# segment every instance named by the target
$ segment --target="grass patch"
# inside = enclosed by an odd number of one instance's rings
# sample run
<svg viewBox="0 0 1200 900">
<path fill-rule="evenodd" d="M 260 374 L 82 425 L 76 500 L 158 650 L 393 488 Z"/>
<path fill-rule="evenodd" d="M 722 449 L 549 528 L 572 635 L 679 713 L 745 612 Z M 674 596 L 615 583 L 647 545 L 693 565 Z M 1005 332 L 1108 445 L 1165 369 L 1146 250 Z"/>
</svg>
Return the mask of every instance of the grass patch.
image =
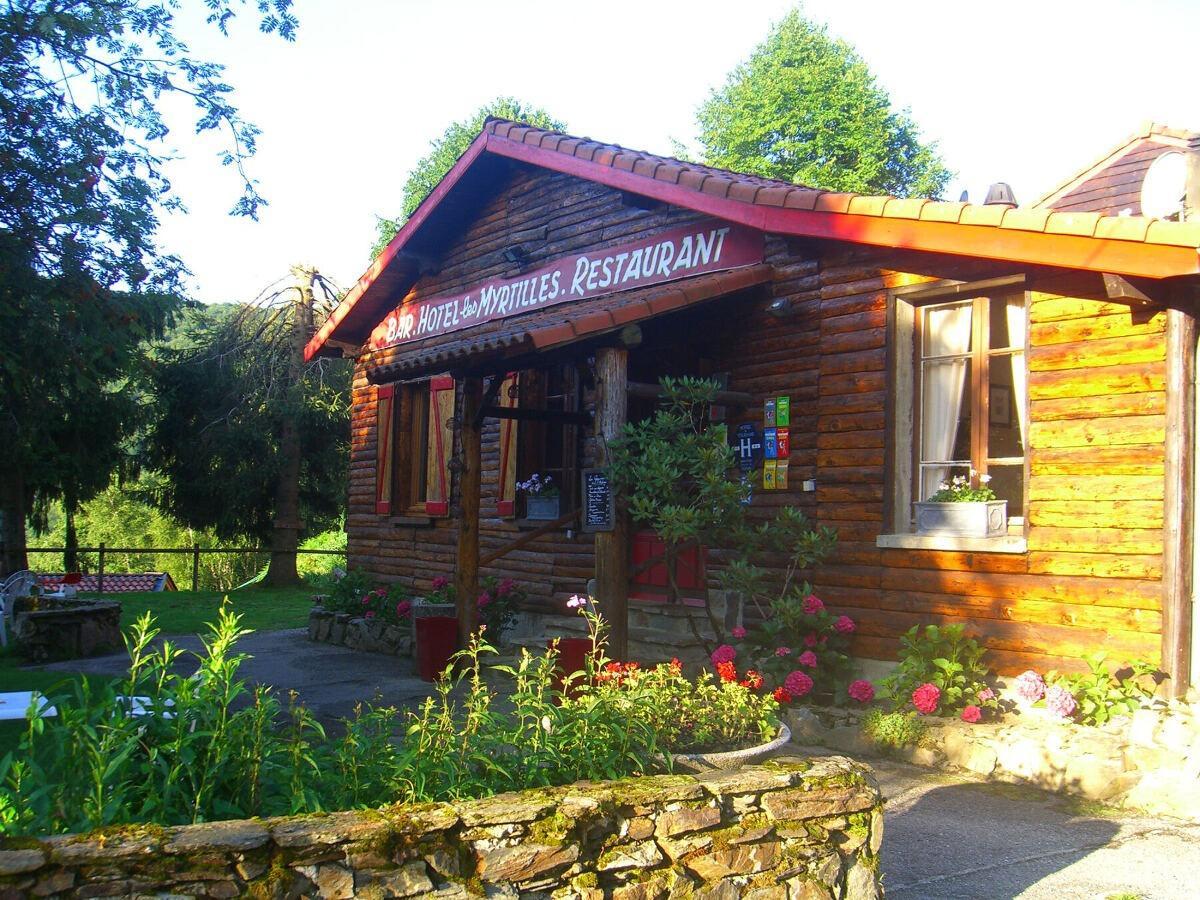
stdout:
<svg viewBox="0 0 1200 900">
<path fill-rule="evenodd" d="M 242 627 L 258 631 L 269 631 L 305 627 L 315 591 L 306 585 L 288 588 L 263 587 L 255 585 L 231 593 L 213 590 L 164 592 L 137 592 L 107 595 L 107 599 L 119 600 L 122 604 L 122 626 L 126 629 L 145 612 L 150 612 L 161 632 L 168 635 L 191 634 L 208 634 L 208 624 L 215 622 L 224 598 L 228 596 L 233 613 L 239 614 Z"/>
</svg>

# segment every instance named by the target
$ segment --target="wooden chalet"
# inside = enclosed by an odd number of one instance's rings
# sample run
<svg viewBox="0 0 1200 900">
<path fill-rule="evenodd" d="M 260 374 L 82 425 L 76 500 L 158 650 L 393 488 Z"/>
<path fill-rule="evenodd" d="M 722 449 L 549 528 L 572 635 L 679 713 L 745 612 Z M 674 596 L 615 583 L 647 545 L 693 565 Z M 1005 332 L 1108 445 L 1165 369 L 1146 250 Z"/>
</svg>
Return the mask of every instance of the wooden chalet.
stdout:
<svg viewBox="0 0 1200 900">
<path fill-rule="evenodd" d="M 654 386 L 662 375 L 696 374 L 722 378 L 728 429 L 763 437 L 765 401 L 789 398 L 788 447 L 773 461 L 773 485 L 755 492 L 752 510 L 792 505 L 840 535 L 835 557 L 812 575 L 821 597 L 859 622 L 855 651 L 864 658 L 895 659 L 898 634 L 917 623 L 962 621 L 983 638 L 999 671 L 1078 667 L 1080 655 L 1102 648 L 1116 658 L 1159 657 L 1180 691 L 1188 682 L 1192 626 L 1195 308 L 1200 277 L 1200 225 L 1078 212 L 831 193 L 695 165 L 493 119 L 312 339 L 306 357 L 340 352 L 354 357 L 349 564 L 424 589 L 438 575 L 457 579 L 461 629 L 472 629 L 480 574 L 514 578 L 537 610 L 556 611 L 591 578 L 623 648 L 627 611 L 652 607 L 662 572 L 629 575 L 655 542 L 620 518 L 592 533 L 581 473 L 604 466 L 606 440 L 654 406 Z M 914 534 L 912 502 L 926 497 L 941 479 L 972 468 L 987 473 L 1010 511 L 1006 533 L 987 539 Z M 551 473 L 564 487 L 561 518 L 549 523 L 527 520 L 516 484 L 534 472 Z"/>
</svg>

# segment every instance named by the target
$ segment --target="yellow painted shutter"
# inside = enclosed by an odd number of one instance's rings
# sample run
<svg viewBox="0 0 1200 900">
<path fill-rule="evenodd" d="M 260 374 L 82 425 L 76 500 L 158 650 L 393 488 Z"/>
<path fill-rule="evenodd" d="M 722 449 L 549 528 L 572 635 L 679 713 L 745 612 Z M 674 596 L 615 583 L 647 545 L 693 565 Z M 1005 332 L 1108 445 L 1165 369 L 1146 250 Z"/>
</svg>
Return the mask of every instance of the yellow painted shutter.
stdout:
<svg viewBox="0 0 1200 900">
<path fill-rule="evenodd" d="M 377 429 L 376 474 L 376 497 L 375 510 L 377 514 L 390 514 L 392 508 L 393 476 L 393 467 L 392 463 L 394 450 L 393 444 L 394 428 L 394 385 L 385 385 L 377 388 L 376 395 Z"/>
<path fill-rule="evenodd" d="M 497 503 L 497 515 L 501 517 L 515 517 L 516 474 L 517 470 L 517 444 L 518 422 L 514 419 L 501 419 L 499 439 L 499 491 Z M 518 406 L 518 373 L 509 373 L 502 384 L 497 396 L 497 406 L 513 409 Z"/>
<path fill-rule="evenodd" d="M 451 476 L 449 464 L 453 448 L 453 434 L 451 423 L 455 407 L 455 382 L 451 376 L 437 376 L 430 381 L 429 423 L 427 452 L 426 513 L 431 516 L 447 516 L 449 512 L 449 502 L 451 486 Z"/>
</svg>

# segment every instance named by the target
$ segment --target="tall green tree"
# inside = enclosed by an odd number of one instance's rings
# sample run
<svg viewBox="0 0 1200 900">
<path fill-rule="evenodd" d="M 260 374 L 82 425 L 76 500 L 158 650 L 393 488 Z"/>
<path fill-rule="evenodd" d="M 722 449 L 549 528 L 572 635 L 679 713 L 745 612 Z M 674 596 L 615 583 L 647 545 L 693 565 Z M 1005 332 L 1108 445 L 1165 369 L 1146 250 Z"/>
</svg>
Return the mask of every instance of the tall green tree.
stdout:
<svg viewBox="0 0 1200 900">
<path fill-rule="evenodd" d="M 320 360 L 305 366 L 296 366 L 297 335 L 310 336 L 313 317 L 335 306 L 338 292 L 330 288 L 317 303 L 304 282 L 276 289 L 254 304 L 193 309 L 156 368 L 153 391 L 159 409 L 147 443 L 147 464 L 164 477 L 153 497 L 159 507 L 196 530 L 211 530 L 223 540 L 262 543 L 273 549 L 267 581 L 278 586 L 297 580 L 295 549 L 302 533 L 315 534 L 337 526 L 344 512 L 348 466 L 351 367 L 348 360 Z"/>
<path fill-rule="evenodd" d="M 936 197 L 944 190 L 951 174 L 942 161 L 934 144 L 921 141 L 918 129 L 906 111 L 896 111 L 864 61 L 848 43 L 830 36 L 824 26 L 810 22 L 797 7 L 773 27 L 769 35 L 702 105 L 698 113 L 699 142 L 709 165 L 829 190 L 901 196 Z"/>
<path fill-rule="evenodd" d="M 371 250 L 371 258 L 378 256 L 416 209 L 442 179 L 481 131 L 487 118 L 491 116 L 522 122 L 539 128 L 562 131 L 567 127 L 543 109 L 526 103 L 513 97 L 499 97 L 479 109 L 469 117 L 449 125 L 442 136 L 432 142 L 429 153 L 417 162 L 404 184 L 402 194 L 400 215 L 394 219 L 379 218 L 377 222 L 377 238 Z"/>
<path fill-rule="evenodd" d="M 119 448 L 136 423 L 135 389 L 144 341 L 162 334 L 177 306 L 184 263 L 156 246 L 160 213 L 179 207 L 163 171 L 162 142 L 169 130 L 159 107 L 166 96 L 188 97 L 195 105 L 197 131 L 220 130 L 227 136 L 221 162 L 235 169 L 242 189 L 232 212 L 253 216 L 263 202 L 243 165 L 253 152 L 257 130 L 238 115 L 220 66 L 195 57 L 176 33 L 173 12 L 180 4 L 148 0 L 8 0 L 0 9 L 0 285 L 5 343 L 0 355 L 0 433 L 4 438 L 6 471 L 0 487 L 2 518 L 0 572 L 24 567 L 25 519 L 36 499 L 54 496 L 74 505 L 106 484 Z M 261 29 L 291 39 L 296 27 L 289 0 L 253 0 Z M 203 0 L 209 23 L 224 33 L 244 0 Z"/>
</svg>

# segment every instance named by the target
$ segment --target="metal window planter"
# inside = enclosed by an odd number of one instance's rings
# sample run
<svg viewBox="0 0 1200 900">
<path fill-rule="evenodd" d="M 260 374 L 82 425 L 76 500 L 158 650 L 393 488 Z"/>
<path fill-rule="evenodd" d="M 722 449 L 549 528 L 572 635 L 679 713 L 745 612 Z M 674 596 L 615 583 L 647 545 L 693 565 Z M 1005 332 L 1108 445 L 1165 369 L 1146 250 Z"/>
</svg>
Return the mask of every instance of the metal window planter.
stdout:
<svg viewBox="0 0 1200 900">
<path fill-rule="evenodd" d="M 914 502 L 917 534 L 965 537 L 999 537 L 1007 534 L 1007 500 L 1002 500 L 988 501 L 958 502 Z"/>
</svg>

